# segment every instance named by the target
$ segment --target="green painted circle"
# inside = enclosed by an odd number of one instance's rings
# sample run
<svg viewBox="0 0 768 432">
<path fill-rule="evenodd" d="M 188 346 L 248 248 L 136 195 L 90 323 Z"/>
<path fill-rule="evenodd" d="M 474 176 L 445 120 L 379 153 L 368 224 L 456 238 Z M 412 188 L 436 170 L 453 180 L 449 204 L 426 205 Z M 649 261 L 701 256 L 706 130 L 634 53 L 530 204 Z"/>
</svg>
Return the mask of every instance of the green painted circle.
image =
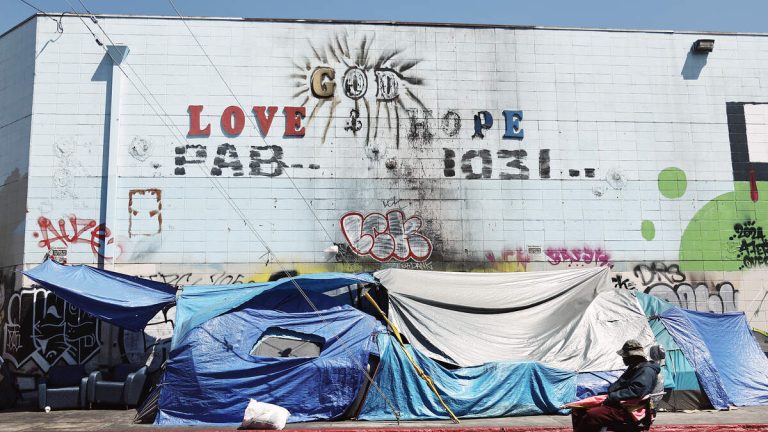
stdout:
<svg viewBox="0 0 768 432">
<path fill-rule="evenodd" d="M 734 191 L 726 193 L 710 201 L 699 210 L 689 222 L 681 237 L 679 260 L 681 271 L 744 271 L 744 262 L 740 255 L 741 240 L 734 237 L 735 224 L 744 224 L 750 221 L 756 221 L 759 226 L 763 226 L 768 219 L 768 201 L 762 195 L 756 203 L 752 201 L 750 182 L 734 182 Z M 768 183 L 757 182 L 758 190 L 763 191 L 768 190 Z"/>
<path fill-rule="evenodd" d="M 653 221 L 647 220 L 643 220 L 641 226 L 641 233 L 644 239 L 650 241 L 655 238 L 655 226 Z"/>
<path fill-rule="evenodd" d="M 681 197 L 685 194 L 687 187 L 687 179 L 684 171 L 675 167 L 670 167 L 660 171 L 658 178 L 658 184 L 659 190 L 664 197 L 672 199 L 676 199 Z"/>
</svg>

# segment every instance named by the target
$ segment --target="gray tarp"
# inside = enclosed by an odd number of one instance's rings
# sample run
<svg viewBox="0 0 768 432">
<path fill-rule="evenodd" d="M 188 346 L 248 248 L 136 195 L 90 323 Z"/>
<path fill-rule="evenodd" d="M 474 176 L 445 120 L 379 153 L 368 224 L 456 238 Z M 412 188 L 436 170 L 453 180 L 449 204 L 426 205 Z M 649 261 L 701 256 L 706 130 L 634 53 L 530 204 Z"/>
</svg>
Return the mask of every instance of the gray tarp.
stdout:
<svg viewBox="0 0 768 432">
<path fill-rule="evenodd" d="M 465 273 L 386 269 L 374 274 L 388 290 L 390 302 L 389 316 L 414 346 L 434 359 L 465 367 L 496 361 L 538 361 L 557 368 L 574 371 L 606 371 L 626 368 L 616 353 L 626 339 L 636 338 L 648 348 L 654 340 L 646 318 L 636 298 L 626 291 L 613 289 L 608 269 L 603 267 L 574 270 L 518 273 Z"/>
</svg>

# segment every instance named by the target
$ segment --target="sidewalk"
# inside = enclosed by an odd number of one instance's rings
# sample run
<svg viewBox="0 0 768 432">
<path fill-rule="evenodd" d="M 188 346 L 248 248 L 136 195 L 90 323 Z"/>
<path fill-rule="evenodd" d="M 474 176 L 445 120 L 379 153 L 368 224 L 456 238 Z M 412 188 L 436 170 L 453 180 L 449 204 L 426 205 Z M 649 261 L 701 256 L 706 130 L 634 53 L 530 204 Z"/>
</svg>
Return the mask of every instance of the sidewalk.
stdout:
<svg viewBox="0 0 768 432">
<path fill-rule="evenodd" d="M 467 419 L 456 425 L 448 421 L 429 421 L 407 422 L 365 422 L 359 421 L 317 422 L 288 425 L 287 429 L 296 430 L 306 430 L 329 429 L 333 432 L 344 432 L 361 430 L 395 432 L 423 431 L 438 432 L 446 431 L 471 430 L 477 432 L 521 432 L 525 431 L 540 432 L 570 432 L 570 416 L 530 416 L 520 417 L 485 419 Z M 132 423 L 135 410 L 70 410 L 47 413 L 34 411 L 0 411 L 0 431 L 98 431 L 131 429 L 136 430 L 148 430 L 159 429 L 149 425 L 137 425 Z M 701 432 L 747 432 L 768 431 L 768 407 L 748 407 L 729 411 L 700 411 L 689 413 L 660 413 L 651 431 L 668 432 L 696 431 Z M 163 430 L 215 430 L 210 428 L 176 428 L 163 428 Z M 217 428 L 221 430 L 235 428 Z"/>
</svg>

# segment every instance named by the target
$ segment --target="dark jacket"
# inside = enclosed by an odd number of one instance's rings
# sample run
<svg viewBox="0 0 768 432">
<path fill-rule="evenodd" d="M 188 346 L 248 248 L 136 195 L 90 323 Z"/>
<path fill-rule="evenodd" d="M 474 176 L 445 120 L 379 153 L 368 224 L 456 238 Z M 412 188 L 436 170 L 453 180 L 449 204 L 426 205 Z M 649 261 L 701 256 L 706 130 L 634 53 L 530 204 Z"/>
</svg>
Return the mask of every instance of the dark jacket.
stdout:
<svg viewBox="0 0 768 432">
<path fill-rule="evenodd" d="M 618 401 L 641 398 L 651 393 L 655 385 L 661 367 L 655 361 L 646 361 L 629 368 L 619 377 L 617 381 L 611 384 L 608 389 L 608 397 L 605 403 L 607 405 L 618 405 Z"/>
</svg>

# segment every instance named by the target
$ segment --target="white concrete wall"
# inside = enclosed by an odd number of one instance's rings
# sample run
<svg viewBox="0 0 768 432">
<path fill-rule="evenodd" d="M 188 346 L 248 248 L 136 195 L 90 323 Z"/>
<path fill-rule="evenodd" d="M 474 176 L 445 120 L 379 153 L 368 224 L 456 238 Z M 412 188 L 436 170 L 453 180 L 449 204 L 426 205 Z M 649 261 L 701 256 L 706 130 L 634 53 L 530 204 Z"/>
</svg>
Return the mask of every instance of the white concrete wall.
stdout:
<svg viewBox="0 0 768 432">
<path fill-rule="evenodd" d="M 659 294 L 684 306 L 704 310 L 745 310 L 754 326 L 768 328 L 762 229 L 767 223 L 768 167 L 763 166 L 766 120 L 768 97 L 768 37 L 637 32 L 247 22 L 235 20 L 192 20 L 188 23 L 238 99 L 234 98 L 180 20 L 144 18 L 101 18 L 100 23 L 114 42 L 130 47 L 121 88 L 118 161 L 116 217 L 105 222 L 108 231 L 92 232 L 99 219 L 106 94 L 104 52 L 77 18 L 65 16 L 63 37 L 47 45 L 37 58 L 25 262 L 33 266 L 51 246 L 66 248 L 69 263 L 98 263 L 98 243 L 109 242 L 106 267 L 182 285 L 263 280 L 276 271 L 366 270 L 395 265 L 412 268 L 484 271 L 532 271 L 595 265 L 612 265 L 617 286 Z M 402 70 L 397 101 L 386 101 L 377 93 L 376 68 Z M 308 89 L 316 68 L 329 66 L 335 73 L 334 96 L 323 102 Z M 283 106 L 306 106 L 305 137 L 284 137 Z M 242 105 L 247 116 L 243 133 L 227 137 L 219 123 L 222 112 L 230 105 Z M 354 65 L 365 68 L 368 90 L 357 102 L 344 93 L 344 75 Z M 410 234 L 403 237 L 396 227 L 359 232 L 360 223 L 401 211 Z M 503 110 L 523 111 L 524 139 L 505 139 Z M 757 188 L 753 197 L 745 164 L 736 169 L 732 141 L 746 141 Z M 262 138 L 250 108 L 254 106 L 279 106 L 269 132 Z M 209 136 L 190 136 L 189 105 L 203 105 L 202 126 L 211 123 Z M 473 116 L 484 110 L 492 114 L 494 125 L 474 139 Z M 707 56 L 689 54 L 693 40 L 714 37 L 715 51 Z M 54 22 L 40 20 L 38 51 L 55 35 Z M 286 168 L 260 161 L 275 155 L 263 146 L 279 146 Z M 186 146 L 205 146 L 204 163 L 179 165 L 180 156 L 194 161 L 197 149 Z M 727 103 L 737 103 L 747 127 L 727 115 Z M 659 182 L 661 173 L 684 173 L 686 181 Z M 217 149 L 224 163 L 240 162 L 241 168 L 224 167 L 216 174 Z M 273 258 L 243 220 L 243 216 L 275 253 Z M 464 170 L 461 159 L 478 154 Z M 756 243 L 739 252 L 743 239 Z M 490 155 L 485 175 L 481 158 Z M 324 252 L 335 243 L 340 253 Z"/>
</svg>

